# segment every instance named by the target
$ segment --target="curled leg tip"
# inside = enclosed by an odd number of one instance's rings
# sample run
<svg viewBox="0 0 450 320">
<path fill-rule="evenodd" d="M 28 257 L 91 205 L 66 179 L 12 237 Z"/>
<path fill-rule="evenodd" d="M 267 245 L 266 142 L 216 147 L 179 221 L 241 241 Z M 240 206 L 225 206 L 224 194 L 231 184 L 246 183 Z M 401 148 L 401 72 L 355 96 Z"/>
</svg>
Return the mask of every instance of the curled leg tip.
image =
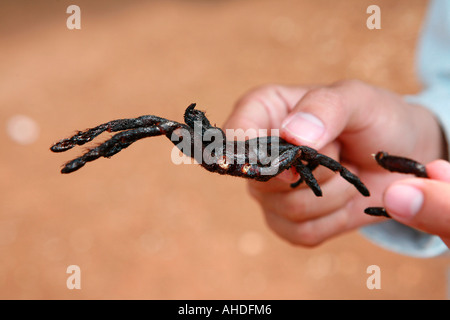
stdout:
<svg viewBox="0 0 450 320">
<path fill-rule="evenodd" d="M 382 162 L 384 158 L 389 157 L 391 156 L 386 152 L 382 151 L 380 151 L 375 154 L 373 154 L 374 159 L 381 165 Z"/>
<path fill-rule="evenodd" d="M 63 174 L 67 174 L 73 172 L 74 170 L 67 169 L 65 166 L 60 172 Z"/>
<path fill-rule="evenodd" d="M 293 188 L 295 188 L 299 186 L 303 181 L 304 180 L 300 178 L 297 182 L 293 183 L 291 183 L 290 187 Z"/>
<path fill-rule="evenodd" d="M 369 207 L 365 209 L 364 212 L 365 213 L 372 216 L 377 216 L 391 218 L 389 214 L 386 212 L 385 208 L 381 207 Z"/>
<path fill-rule="evenodd" d="M 362 184 L 359 186 L 357 186 L 358 191 L 364 196 L 366 197 L 370 197 L 370 193 L 368 189 L 363 185 Z"/>
</svg>

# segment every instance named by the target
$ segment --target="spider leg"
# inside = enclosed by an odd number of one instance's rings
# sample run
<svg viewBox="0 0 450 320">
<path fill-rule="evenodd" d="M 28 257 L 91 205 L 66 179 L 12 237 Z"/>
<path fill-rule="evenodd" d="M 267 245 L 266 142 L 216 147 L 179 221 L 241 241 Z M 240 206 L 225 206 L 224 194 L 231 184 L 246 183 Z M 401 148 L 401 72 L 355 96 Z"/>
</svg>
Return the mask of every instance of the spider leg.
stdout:
<svg viewBox="0 0 450 320">
<path fill-rule="evenodd" d="M 90 150 L 83 155 L 65 164 L 60 173 L 70 173 L 79 169 L 84 166 L 88 162 L 93 161 L 101 157 L 105 157 L 108 158 L 126 148 L 133 143 L 141 139 L 154 136 L 164 135 L 184 125 L 174 122 L 167 122 L 161 125 L 139 128 L 118 133 L 110 139 L 98 146 Z"/>
<path fill-rule="evenodd" d="M 277 157 L 271 161 L 269 165 L 254 164 L 246 163 L 242 165 L 239 164 L 235 165 L 226 166 L 222 163 L 219 164 L 219 166 L 222 170 L 217 171 L 220 173 L 234 176 L 238 176 L 246 178 L 254 179 L 258 181 L 267 181 L 276 176 L 285 170 L 289 169 L 292 165 L 297 159 L 299 154 L 299 147 L 295 147 L 287 150 L 283 152 Z M 211 171 L 215 171 L 214 167 L 212 170 L 205 165 L 203 165 L 206 169 Z"/>
<path fill-rule="evenodd" d="M 417 177 L 422 178 L 429 178 L 426 169 L 424 165 L 414 160 L 407 158 L 396 156 L 390 155 L 386 152 L 380 151 L 375 155 L 375 159 L 380 166 L 387 170 L 400 173 L 413 174 Z M 383 216 L 388 218 L 392 218 L 387 212 L 385 208 L 381 207 L 369 207 L 364 210 L 366 214 L 374 216 Z"/>
<path fill-rule="evenodd" d="M 72 148 L 77 145 L 82 145 L 92 140 L 99 135 L 105 131 L 111 132 L 115 132 L 132 129 L 147 127 L 160 124 L 169 120 L 151 115 L 146 115 L 137 118 L 125 119 L 114 120 L 100 125 L 96 127 L 82 131 L 78 131 L 78 133 L 69 138 L 61 140 L 53 145 L 50 150 L 54 152 L 63 152 L 68 150 Z"/>
<path fill-rule="evenodd" d="M 306 165 L 306 166 L 309 171 L 311 171 L 311 175 L 313 170 L 314 171 L 317 168 L 319 164 L 311 162 Z M 299 186 L 304 180 L 302 176 L 301 174 L 299 180 L 294 183 L 291 184 L 291 188 L 295 188 Z M 296 167 L 297 171 L 299 170 Z"/>
<path fill-rule="evenodd" d="M 315 150 L 311 148 L 305 146 L 301 146 L 302 153 L 301 156 L 302 160 L 310 161 L 324 166 L 335 172 L 339 172 L 342 177 L 349 182 L 354 185 L 357 190 L 364 196 L 370 196 L 370 193 L 364 184 L 360 180 L 357 176 L 352 173 L 335 160 L 329 157 L 319 153 Z"/>
<path fill-rule="evenodd" d="M 308 185 L 317 197 L 321 197 L 322 196 L 322 192 L 320 187 L 317 181 L 313 175 L 312 173 L 311 166 L 307 165 L 304 165 L 299 159 L 295 164 L 294 166 L 298 173 L 300 174 L 301 178 L 295 183 L 291 185 L 292 188 L 292 185 L 299 185 L 303 180 Z M 313 167 L 317 167 L 317 165 Z"/>
<path fill-rule="evenodd" d="M 390 155 L 386 152 L 380 151 L 375 155 L 375 159 L 380 166 L 392 172 L 406 173 L 406 174 L 410 173 L 418 177 L 428 178 L 428 174 L 424 165 L 414 160 L 407 158 L 396 156 Z"/>
<path fill-rule="evenodd" d="M 366 214 L 374 216 L 383 216 L 388 218 L 392 218 L 391 217 L 387 212 L 385 208 L 381 207 L 369 207 L 364 210 L 364 211 Z"/>
</svg>

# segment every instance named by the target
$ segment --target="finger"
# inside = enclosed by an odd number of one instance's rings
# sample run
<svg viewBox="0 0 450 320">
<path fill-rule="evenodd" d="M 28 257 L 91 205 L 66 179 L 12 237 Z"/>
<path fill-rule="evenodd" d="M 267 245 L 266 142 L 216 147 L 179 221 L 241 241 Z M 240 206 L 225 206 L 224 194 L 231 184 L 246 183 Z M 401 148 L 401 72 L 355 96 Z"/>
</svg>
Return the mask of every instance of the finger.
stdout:
<svg viewBox="0 0 450 320">
<path fill-rule="evenodd" d="M 269 211 L 264 211 L 266 222 L 271 229 L 282 238 L 295 245 L 299 245 L 309 247 L 317 246 L 326 240 L 341 233 L 347 229 L 348 219 L 349 214 L 346 208 L 330 214 L 316 219 L 298 223 L 299 222 L 293 222 Z"/>
<path fill-rule="evenodd" d="M 289 192 L 293 190 L 290 185 L 298 180 L 299 174 L 293 171 L 296 170 L 292 168 L 267 181 L 263 182 L 258 181 L 254 180 L 248 180 L 248 186 L 249 192 L 252 194 L 254 191 L 259 192 L 269 193 L 274 192 Z"/>
<path fill-rule="evenodd" d="M 280 216 L 292 222 L 300 222 L 315 219 L 345 207 L 348 201 L 358 193 L 356 189 L 340 177 L 336 176 L 321 185 L 324 197 L 316 197 L 311 190 L 305 188 L 301 189 L 297 189 L 290 192 L 261 192 L 255 189 L 251 190 L 251 194 L 257 199 L 264 209 Z"/>
<path fill-rule="evenodd" d="M 223 127 L 226 131 L 227 135 L 230 139 L 244 140 L 263 135 L 259 131 L 261 129 L 279 129 L 282 120 L 286 115 L 302 97 L 307 90 L 306 88 L 274 85 L 267 85 L 254 89 L 246 94 L 237 102 L 235 107 Z M 289 190 L 290 184 L 295 182 L 299 179 L 299 175 L 292 167 L 278 175 L 276 179 L 272 179 L 267 185 L 268 189 L 280 190 L 282 189 Z M 256 187 L 267 183 L 255 182 Z M 230 132 L 229 129 L 237 129 Z M 267 136 L 272 133 L 266 132 Z"/>
<path fill-rule="evenodd" d="M 337 210 L 321 216 L 317 218 L 299 222 L 292 221 L 263 207 L 264 216 L 267 224 L 276 234 L 293 244 L 304 246 L 315 246 L 330 238 L 371 223 L 377 222 L 379 218 L 366 215 L 362 213 L 366 205 L 366 201 L 361 201 L 356 197 L 349 200 L 344 206 Z M 359 212 L 362 214 L 354 214 L 354 212 Z"/>
<path fill-rule="evenodd" d="M 231 114 L 224 124 L 224 128 L 249 130 L 247 129 L 279 129 L 283 120 L 290 111 L 306 92 L 308 88 L 274 85 L 267 85 L 255 89 L 244 95 L 237 103 Z"/>
<path fill-rule="evenodd" d="M 351 212 L 362 212 L 365 204 L 361 201 L 351 200 L 342 208 L 317 218 L 301 222 L 294 222 L 283 217 L 268 210 L 264 210 L 264 214 L 266 222 L 273 231 L 281 237 L 293 244 L 310 247 L 318 245 L 330 238 L 355 229 L 363 225 L 376 222 L 378 218 L 362 214 L 356 215 Z"/>
<path fill-rule="evenodd" d="M 372 87 L 361 82 L 352 80 L 340 82 L 327 87 L 317 88 L 307 92 L 282 123 L 281 136 L 292 143 L 309 146 L 316 149 L 320 149 L 324 146 L 338 137 L 345 152 L 344 157 L 356 163 L 374 165 L 370 155 L 376 150 L 394 150 L 398 153 L 407 156 L 412 154 L 419 146 L 425 150 L 440 150 L 440 146 L 436 147 L 440 142 L 440 134 L 436 121 L 429 112 L 423 108 L 411 106 L 395 95 L 384 90 Z M 421 132 L 422 127 L 434 131 L 431 136 L 436 137 L 436 141 L 424 141 L 428 135 Z M 422 153 L 424 158 L 431 159 L 438 156 L 431 152 Z M 428 125 L 418 128 L 414 125 L 419 123 Z M 401 137 L 401 139 L 393 139 L 393 137 Z"/>
<path fill-rule="evenodd" d="M 427 165 L 426 168 L 429 178 L 436 180 L 450 183 L 450 163 L 446 161 L 442 160 L 435 160 Z"/>
<path fill-rule="evenodd" d="M 278 175 L 277 174 L 276 179 L 272 179 L 272 181 L 281 181 L 283 184 L 283 189 L 290 190 L 286 187 L 289 186 L 289 189 L 291 184 L 297 182 L 300 178 L 300 177 L 299 173 L 295 170 L 296 169 L 292 167 L 282 172 Z"/>
<path fill-rule="evenodd" d="M 306 93 L 282 124 L 282 135 L 290 141 L 293 141 L 300 145 L 308 145 L 314 148 L 319 149 L 329 142 L 335 139 L 345 131 L 361 131 L 370 127 L 371 123 L 368 119 L 375 118 L 366 112 L 374 112 L 375 109 L 368 106 L 372 93 L 369 87 L 359 83 L 354 83 L 346 82 L 339 85 L 334 85 L 326 87 L 317 88 Z M 359 92 L 358 97 L 358 101 L 353 101 L 352 96 L 355 92 Z"/>
<path fill-rule="evenodd" d="M 450 197 L 447 196 L 450 194 L 450 183 L 440 181 L 414 178 L 400 181 L 393 184 L 386 190 L 384 197 L 384 204 L 391 217 L 402 223 L 417 229 L 446 238 L 450 238 Z"/>
</svg>

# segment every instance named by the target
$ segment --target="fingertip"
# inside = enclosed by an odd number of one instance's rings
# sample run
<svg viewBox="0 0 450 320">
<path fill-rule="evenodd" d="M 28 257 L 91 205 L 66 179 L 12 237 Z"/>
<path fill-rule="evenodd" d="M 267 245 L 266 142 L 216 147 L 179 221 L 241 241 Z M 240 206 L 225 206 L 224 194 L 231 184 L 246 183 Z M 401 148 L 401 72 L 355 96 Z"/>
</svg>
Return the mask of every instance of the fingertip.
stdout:
<svg viewBox="0 0 450 320">
<path fill-rule="evenodd" d="M 307 91 L 309 87 L 294 87 L 272 84 L 267 84 L 253 89 L 244 94 L 237 102 L 229 118 L 224 125 L 225 128 L 238 128 L 246 130 L 247 128 L 257 129 L 261 128 L 266 129 L 280 128 L 282 121 L 294 107 Z"/>
<path fill-rule="evenodd" d="M 450 163 L 447 161 L 439 159 L 434 161 L 430 163 L 426 166 L 427 172 L 430 178 L 433 179 L 445 182 L 450 182 Z"/>
<path fill-rule="evenodd" d="M 450 184 L 446 182 L 420 178 L 413 178 L 394 183 L 387 189 L 384 195 L 384 204 L 391 217 L 406 225 L 423 231 L 432 234 L 449 237 L 450 235 L 450 221 L 449 217 L 450 207 L 450 198 L 445 195 L 450 194 Z"/>
<path fill-rule="evenodd" d="M 285 119 L 282 124 L 281 131 L 281 135 L 288 140 L 294 142 L 299 145 L 316 145 L 319 141 L 323 135 L 325 131 L 325 126 L 322 120 L 313 114 L 299 111 L 292 114 Z"/>
<path fill-rule="evenodd" d="M 416 185 L 412 184 L 408 184 L 408 182 L 402 182 L 400 183 L 396 183 L 387 188 L 384 196 L 385 206 L 387 210 L 392 217 L 403 221 L 407 221 L 413 219 L 421 209 L 423 205 L 424 201 L 424 194 L 422 190 Z"/>
<path fill-rule="evenodd" d="M 313 89 L 307 92 L 297 104 L 283 122 L 282 125 L 281 135 L 288 141 L 300 145 L 307 145 L 314 148 L 319 149 L 337 137 L 347 125 L 348 111 L 343 105 L 342 96 L 336 89 L 329 87 L 322 87 Z"/>
<path fill-rule="evenodd" d="M 290 169 L 283 172 L 267 181 L 263 182 L 254 180 L 248 180 L 248 187 L 254 191 L 262 193 L 274 193 L 290 191 L 295 190 L 291 186 L 291 184 L 297 181 L 301 177 L 295 172 L 288 172 L 294 169 Z"/>
</svg>

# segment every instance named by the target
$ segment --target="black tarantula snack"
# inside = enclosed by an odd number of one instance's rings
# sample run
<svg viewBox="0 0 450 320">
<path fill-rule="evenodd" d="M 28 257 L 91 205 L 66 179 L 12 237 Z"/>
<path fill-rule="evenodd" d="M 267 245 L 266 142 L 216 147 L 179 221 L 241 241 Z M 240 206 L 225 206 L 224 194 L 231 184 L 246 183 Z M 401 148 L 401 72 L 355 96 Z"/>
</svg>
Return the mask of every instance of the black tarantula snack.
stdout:
<svg viewBox="0 0 450 320">
<path fill-rule="evenodd" d="M 194 159 L 206 170 L 224 175 L 228 175 L 263 181 L 267 181 L 293 166 L 299 174 L 301 178 L 290 186 L 294 188 L 305 182 L 317 197 L 322 197 L 322 191 L 312 172 L 320 165 L 340 174 L 343 178 L 353 185 L 364 196 L 370 196 L 369 191 L 359 178 L 335 160 L 309 147 L 294 145 L 276 136 L 259 137 L 243 141 L 227 140 L 223 130 L 211 124 L 204 112 L 195 109 L 196 104 L 190 104 L 183 115 L 185 124 L 152 115 L 146 115 L 135 118 L 114 120 L 84 131 L 79 131 L 71 137 L 55 143 L 50 149 L 54 152 L 64 152 L 78 145 L 83 145 L 104 132 L 119 132 L 103 143 L 89 150 L 81 156 L 65 164 L 60 173 L 70 173 L 79 169 L 89 162 L 102 157 L 108 158 L 126 148 L 138 140 L 149 137 L 164 135 L 184 154 Z M 411 159 L 390 155 L 385 152 L 378 152 L 374 158 L 380 166 L 392 172 L 411 173 L 418 177 L 428 178 L 425 166 Z M 370 207 L 364 210 L 367 215 L 390 217 L 383 207 Z"/>
</svg>

